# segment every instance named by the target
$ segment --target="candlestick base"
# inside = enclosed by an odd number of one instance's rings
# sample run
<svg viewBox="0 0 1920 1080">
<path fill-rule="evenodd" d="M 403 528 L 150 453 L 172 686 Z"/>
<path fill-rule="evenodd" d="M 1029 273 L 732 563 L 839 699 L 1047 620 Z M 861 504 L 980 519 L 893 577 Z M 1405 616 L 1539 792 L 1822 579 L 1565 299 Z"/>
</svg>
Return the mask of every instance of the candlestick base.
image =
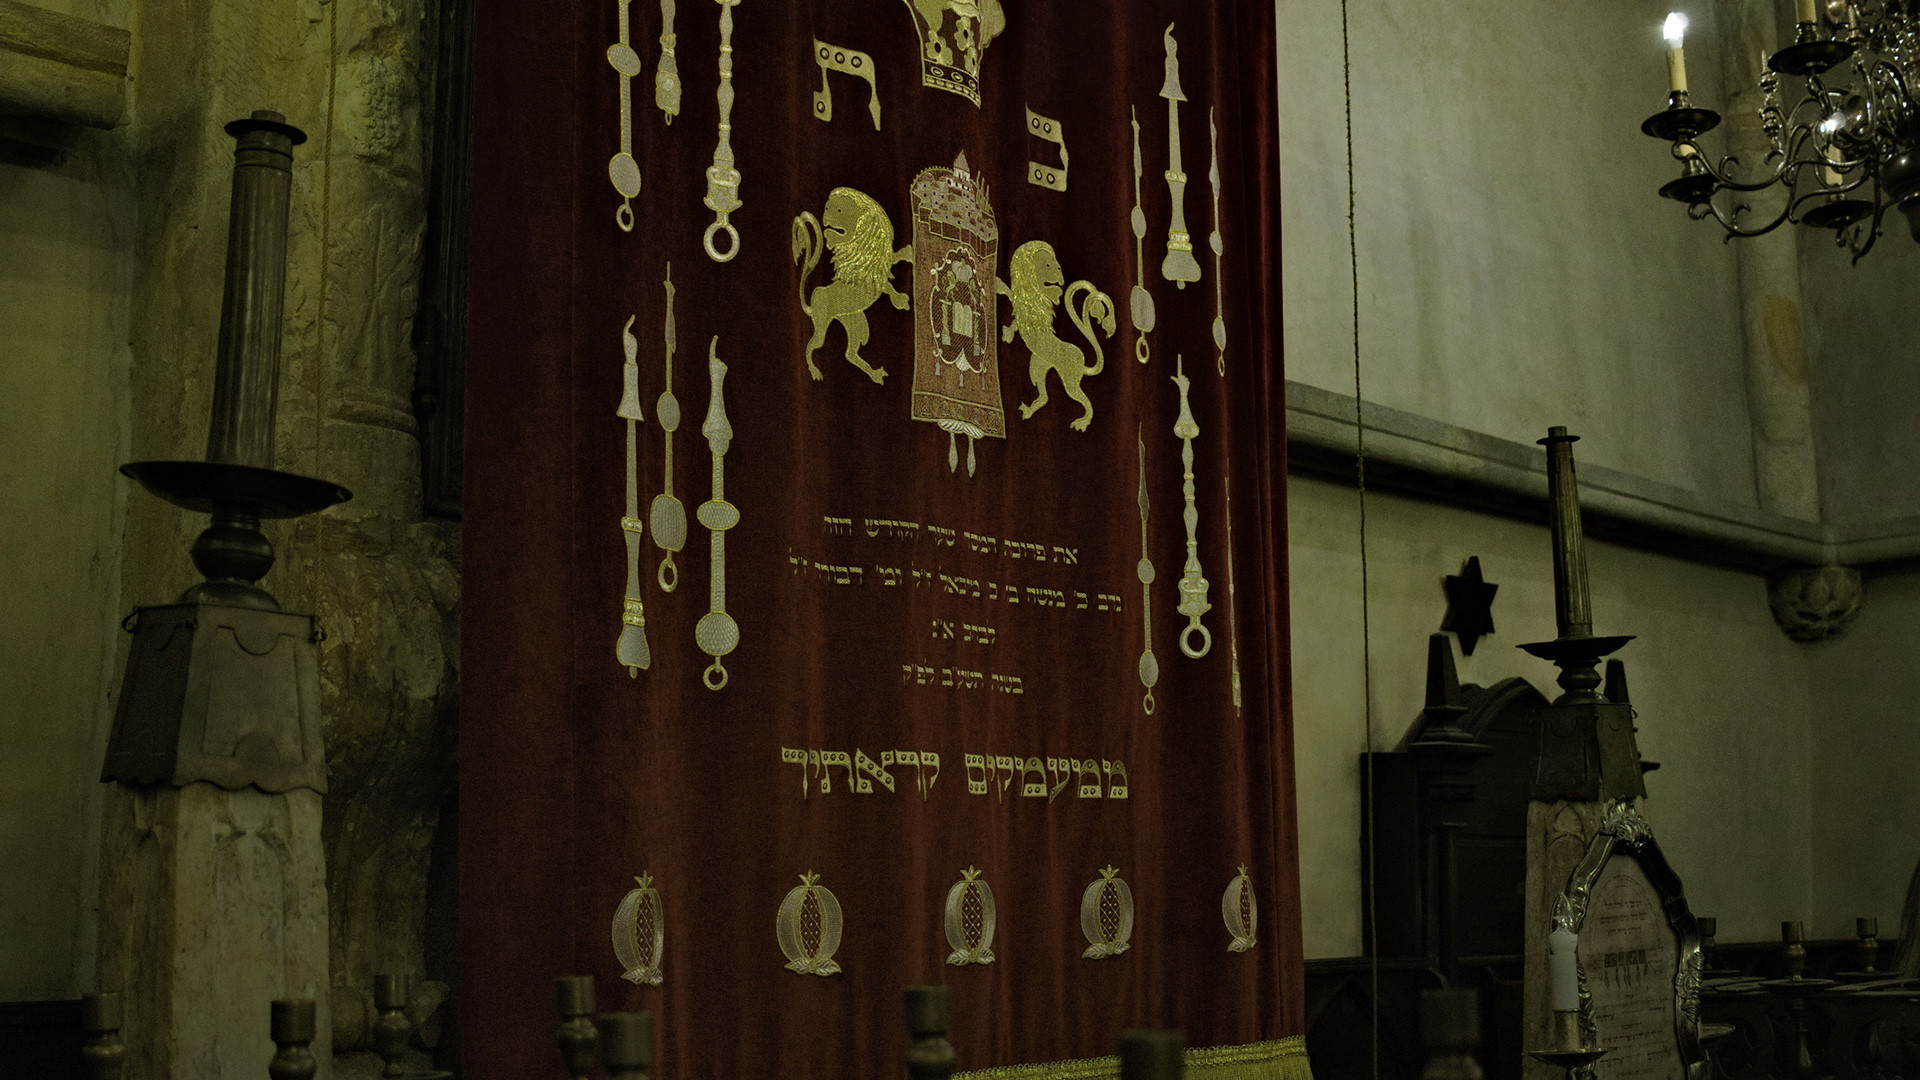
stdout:
<svg viewBox="0 0 1920 1080">
<path fill-rule="evenodd" d="M 1610 1048 L 1598 1047 L 1582 1047 L 1561 1050 L 1530 1051 L 1529 1056 L 1548 1064 L 1563 1068 L 1571 1072 L 1589 1066 L 1610 1052 Z"/>
<path fill-rule="evenodd" d="M 1714 192 L 1715 183 L 1712 177 L 1703 173 L 1689 173 L 1665 184 L 1657 191 L 1660 196 L 1692 206 L 1708 201 Z"/>
<path fill-rule="evenodd" d="M 1851 57 L 1856 48 L 1848 42 L 1835 40 L 1802 40 L 1775 53 L 1769 58 L 1768 65 L 1775 72 L 1803 77 L 1823 73 Z"/>
<path fill-rule="evenodd" d="M 1801 223 L 1812 227 L 1838 229 L 1845 228 L 1872 215 L 1876 204 L 1869 201 L 1836 197 L 1805 212 L 1801 217 Z"/>
<path fill-rule="evenodd" d="M 1717 112 L 1707 109 L 1688 107 L 1670 107 L 1647 118 L 1642 125 L 1642 133 L 1669 142 L 1676 142 L 1691 138 L 1710 130 L 1717 126 L 1721 118 Z"/>
</svg>

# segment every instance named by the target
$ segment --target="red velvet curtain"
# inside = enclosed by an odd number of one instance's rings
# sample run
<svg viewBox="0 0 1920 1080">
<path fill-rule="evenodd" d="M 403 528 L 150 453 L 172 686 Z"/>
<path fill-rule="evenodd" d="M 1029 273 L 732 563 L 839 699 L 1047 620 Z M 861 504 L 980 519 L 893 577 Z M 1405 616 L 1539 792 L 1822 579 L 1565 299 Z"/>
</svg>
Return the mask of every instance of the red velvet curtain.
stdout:
<svg viewBox="0 0 1920 1080">
<path fill-rule="evenodd" d="M 655 99 L 663 11 L 653 0 L 481 4 L 474 159 L 466 445 L 461 818 L 464 1076 L 557 1076 L 551 978 L 594 973 L 602 1008 L 651 1009 L 660 1024 L 658 1076 L 897 1076 L 903 985 L 948 983 L 962 1069 L 1103 1056 L 1124 1026 L 1181 1027 L 1194 1048 L 1299 1035 L 1303 1022 L 1289 677 L 1273 8 L 1261 3 L 1086 4 L 745 1 L 731 6 L 738 257 L 718 263 L 703 248 L 719 125 L 720 3 L 679 0 L 672 29 L 682 102 L 670 125 Z M 664 490 L 669 262 L 674 320 L 672 486 L 689 522 L 669 593 L 649 506 Z M 626 232 L 608 162 L 621 148 L 621 77 L 609 60 L 624 6 L 641 71 L 630 81 L 630 146 L 641 179 Z M 1198 277 L 1177 285 L 1163 274 L 1178 187 L 1169 182 L 1168 39 L 1177 46 L 1183 211 Z M 647 666 L 634 664 L 626 532 L 631 452 Z M 644 878 L 638 968 L 613 949 L 615 912 Z M 1204 578 L 1208 651 L 1190 659 L 1181 581 Z M 934 63 L 968 72 L 975 55 L 979 102 L 925 80 Z M 1194 527 L 1187 527 L 1179 374 L 1187 380 Z M 887 374 L 879 382 L 847 360 L 846 330 L 867 300 L 862 360 Z M 714 587 L 715 474 L 724 482 L 724 598 Z M 818 119 L 816 41 L 830 47 L 831 120 Z M 1140 281 L 1155 307 L 1142 364 L 1131 296 Z M 731 438 L 715 441 L 711 355 L 727 366 L 719 386 Z M 1145 236 L 1136 258 L 1134 120 Z M 994 936 L 983 941 L 986 892 L 964 884 L 970 871 L 991 888 Z M 626 331 L 634 337 L 633 395 L 623 409 Z M 1032 162 L 1066 179 L 1064 192 L 1029 182 Z M 1141 656 L 1149 645 L 1158 667 L 1148 715 Z"/>
</svg>

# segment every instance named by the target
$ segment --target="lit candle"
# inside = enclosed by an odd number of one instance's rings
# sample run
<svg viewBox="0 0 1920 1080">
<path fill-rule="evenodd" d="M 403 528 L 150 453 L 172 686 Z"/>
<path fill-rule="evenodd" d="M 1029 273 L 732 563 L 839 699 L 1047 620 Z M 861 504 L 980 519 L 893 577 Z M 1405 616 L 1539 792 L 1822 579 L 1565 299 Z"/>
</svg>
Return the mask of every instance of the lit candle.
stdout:
<svg viewBox="0 0 1920 1080">
<path fill-rule="evenodd" d="M 1555 1011 L 1571 1011 L 1578 1008 L 1577 937 L 1573 930 L 1557 927 L 1549 935 L 1549 962 L 1551 1007 Z"/>
<path fill-rule="evenodd" d="M 1688 20 L 1684 13 L 1672 12 L 1666 19 L 1663 33 L 1668 45 L 1668 63 L 1671 92 L 1684 95 L 1687 91 L 1687 78 L 1682 44 Z"/>
</svg>

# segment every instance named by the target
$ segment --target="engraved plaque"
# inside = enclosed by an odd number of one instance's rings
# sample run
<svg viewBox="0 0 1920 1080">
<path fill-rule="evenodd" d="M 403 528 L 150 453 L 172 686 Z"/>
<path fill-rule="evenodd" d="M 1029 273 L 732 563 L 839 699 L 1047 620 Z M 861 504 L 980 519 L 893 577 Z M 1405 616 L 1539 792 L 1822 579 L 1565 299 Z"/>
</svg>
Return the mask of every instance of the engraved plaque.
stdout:
<svg viewBox="0 0 1920 1080">
<path fill-rule="evenodd" d="M 1668 922 L 1659 896 L 1636 859 L 1617 855 L 1606 861 L 1594 886 L 1580 933 L 1577 953 L 1591 997 L 1593 1022 L 1610 1052 L 1594 1066 L 1600 1080 L 1682 1080 L 1686 1076 L 1677 1047 L 1675 976 L 1678 968 L 1679 938 Z"/>
</svg>

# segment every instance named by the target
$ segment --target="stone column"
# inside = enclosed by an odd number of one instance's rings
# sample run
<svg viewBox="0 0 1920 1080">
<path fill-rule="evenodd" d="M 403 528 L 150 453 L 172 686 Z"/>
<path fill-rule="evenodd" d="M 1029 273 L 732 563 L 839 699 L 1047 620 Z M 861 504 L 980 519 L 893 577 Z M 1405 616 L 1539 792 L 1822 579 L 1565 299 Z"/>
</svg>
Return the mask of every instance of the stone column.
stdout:
<svg viewBox="0 0 1920 1080">
<path fill-rule="evenodd" d="M 322 699 L 328 722 L 330 789 L 323 835 L 329 871 L 334 1050 L 370 1047 L 375 975 L 411 975 L 414 1019 L 421 1020 L 448 996 L 447 971 L 430 966 L 425 946 L 433 839 L 452 791 L 457 740 L 458 523 L 423 519 L 418 431 L 411 405 L 415 359 L 412 349 L 426 211 L 426 109 L 431 75 L 428 0 L 333 0 L 320 9 L 331 46 L 327 117 L 309 149 L 319 175 L 306 211 L 311 243 L 293 253 L 299 280 L 288 301 L 289 382 L 283 391 L 281 438 L 294 469 L 307 468 L 355 490 L 354 502 L 295 526 L 283 589 L 292 605 L 310 605 L 329 634 L 321 646 Z"/>
<path fill-rule="evenodd" d="M 1764 509 L 1808 521 L 1821 520 L 1808 376 L 1808 356 L 1803 337 L 1803 298 L 1800 284 L 1798 226 L 1785 225 L 1765 236 L 1735 241 L 1745 340 L 1746 381 L 1758 504 Z M 1760 92 L 1757 84 L 1762 56 L 1777 50 L 1788 40 L 1779 34 L 1774 5 L 1720 1 L 1715 6 L 1723 89 L 1720 105 L 1728 152 L 1741 160 L 1740 176 L 1752 175 L 1764 165 L 1770 142 L 1759 121 Z M 1767 221 L 1784 206 L 1785 192 L 1778 188 L 1740 195 L 1751 207 L 1750 220 Z"/>
</svg>

